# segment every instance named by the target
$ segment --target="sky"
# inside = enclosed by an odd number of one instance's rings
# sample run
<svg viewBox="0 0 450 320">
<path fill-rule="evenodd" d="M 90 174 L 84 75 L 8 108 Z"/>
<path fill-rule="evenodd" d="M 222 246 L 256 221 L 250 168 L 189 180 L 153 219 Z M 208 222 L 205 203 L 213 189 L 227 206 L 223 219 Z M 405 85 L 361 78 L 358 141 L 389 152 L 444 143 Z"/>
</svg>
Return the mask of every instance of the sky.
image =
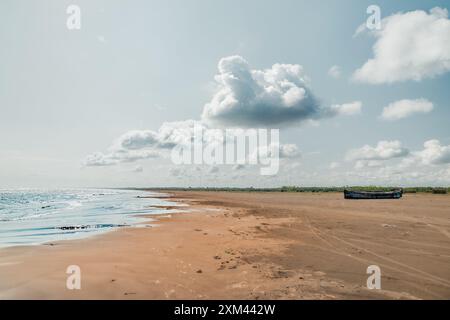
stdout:
<svg viewBox="0 0 450 320">
<path fill-rule="evenodd" d="M 299 1 L 238 1 L 232 0 L 148 1 L 82 0 L 60 1 L 2 0 L 0 6 L 0 188 L 211 186 L 272 187 L 287 185 L 313 186 L 374 185 L 417 186 L 450 186 L 450 26 L 448 1 Z M 195 124 L 208 128 L 264 128 L 280 130 L 280 168 L 276 175 L 263 176 L 255 165 L 176 165 L 169 156 L 171 147 L 184 139 Z M 73 4 L 79 8 L 80 28 L 71 29 L 66 25 L 74 13 L 66 10 Z M 374 12 L 366 13 L 370 5 L 379 6 L 380 24 L 366 24 Z"/>
</svg>

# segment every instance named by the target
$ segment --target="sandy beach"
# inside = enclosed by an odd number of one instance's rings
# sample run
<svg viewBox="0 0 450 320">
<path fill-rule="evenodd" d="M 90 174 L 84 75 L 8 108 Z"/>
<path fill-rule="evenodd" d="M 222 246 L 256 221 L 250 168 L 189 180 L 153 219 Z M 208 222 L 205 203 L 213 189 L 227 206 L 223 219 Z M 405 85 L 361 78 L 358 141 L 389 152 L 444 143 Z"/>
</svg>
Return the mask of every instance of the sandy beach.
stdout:
<svg viewBox="0 0 450 320">
<path fill-rule="evenodd" d="M 170 192 L 170 200 L 190 204 L 178 213 L 162 214 L 152 226 L 141 228 L 122 228 L 109 233 L 80 240 L 65 241 L 36 246 L 11 247 L 0 250 L 0 299 L 450 299 L 450 197 L 446 195 L 418 194 L 406 194 L 401 200 L 372 200 L 358 201 L 344 200 L 342 194 L 333 193 L 193 192 Z M 81 290 L 66 290 L 66 270 L 69 265 L 77 265 L 81 268 L 82 284 Z M 381 290 L 366 289 L 366 270 L 369 265 L 379 265 L 382 275 Z"/>
</svg>

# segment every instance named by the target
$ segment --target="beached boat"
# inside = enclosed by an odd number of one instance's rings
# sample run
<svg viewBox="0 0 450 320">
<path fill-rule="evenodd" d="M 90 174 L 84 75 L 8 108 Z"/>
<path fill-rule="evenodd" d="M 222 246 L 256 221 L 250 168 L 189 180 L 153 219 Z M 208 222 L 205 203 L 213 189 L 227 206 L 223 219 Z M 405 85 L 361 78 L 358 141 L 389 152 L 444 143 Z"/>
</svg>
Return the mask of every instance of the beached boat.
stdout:
<svg viewBox="0 0 450 320">
<path fill-rule="evenodd" d="M 360 191 L 344 190 L 344 198 L 347 199 L 398 199 L 402 197 L 403 191 L 402 189 L 395 189 L 397 190 L 387 191 Z"/>
</svg>

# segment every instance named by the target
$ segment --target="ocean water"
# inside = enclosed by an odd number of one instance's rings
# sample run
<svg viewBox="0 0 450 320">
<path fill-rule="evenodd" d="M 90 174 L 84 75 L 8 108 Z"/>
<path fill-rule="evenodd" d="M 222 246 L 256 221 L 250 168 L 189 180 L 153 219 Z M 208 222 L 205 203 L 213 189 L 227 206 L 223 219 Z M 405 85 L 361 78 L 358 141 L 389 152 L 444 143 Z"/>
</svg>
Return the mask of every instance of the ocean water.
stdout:
<svg viewBox="0 0 450 320">
<path fill-rule="evenodd" d="M 62 240 L 76 239 L 94 235 L 126 226 L 141 226 L 150 219 L 142 216 L 168 212 L 151 206 L 172 205 L 178 205 L 163 199 L 152 198 L 148 197 L 157 194 L 143 191 L 108 189 L 42 190 L 0 190 L 0 247 L 4 247 L 20 245 L 31 245 Z"/>
</svg>

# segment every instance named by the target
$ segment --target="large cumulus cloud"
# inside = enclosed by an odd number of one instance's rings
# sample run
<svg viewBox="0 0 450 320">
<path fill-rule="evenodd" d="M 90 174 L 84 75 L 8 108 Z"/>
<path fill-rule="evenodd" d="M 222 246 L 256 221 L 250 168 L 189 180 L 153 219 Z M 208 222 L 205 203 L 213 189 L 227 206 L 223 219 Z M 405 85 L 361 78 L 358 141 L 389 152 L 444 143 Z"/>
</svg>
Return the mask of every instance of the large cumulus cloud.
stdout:
<svg viewBox="0 0 450 320">
<path fill-rule="evenodd" d="M 418 80 L 435 76 L 450 71 L 450 23 L 447 10 L 436 7 L 427 12 L 419 10 L 395 14 L 383 19 L 381 25 L 381 30 L 373 31 L 377 40 L 373 48 L 374 57 L 370 59 L 360 68 L 356 70 L 353 76 L 355 80 L 374 84 L 389 83 L 408 80 Z"/>
<path fill-rule="evenodd" d="M 218 65 L 219 73 L 215 78 L 217 85 L 217 89 L 211 100 L 204 107 L 202 119 L 209 123 L 232 126 L 256 127 L 261 126 L 275 126 L 319 117 L 322 112 L 318 101 L 309 87 L 307 78 L 304 73 L 302 66 L 290 64 L 274 64 L 270 69 L 262 70 L 252 70 L 246 60 L 239 56 L 232 56 L 221 59 Z"/>
</svg>

